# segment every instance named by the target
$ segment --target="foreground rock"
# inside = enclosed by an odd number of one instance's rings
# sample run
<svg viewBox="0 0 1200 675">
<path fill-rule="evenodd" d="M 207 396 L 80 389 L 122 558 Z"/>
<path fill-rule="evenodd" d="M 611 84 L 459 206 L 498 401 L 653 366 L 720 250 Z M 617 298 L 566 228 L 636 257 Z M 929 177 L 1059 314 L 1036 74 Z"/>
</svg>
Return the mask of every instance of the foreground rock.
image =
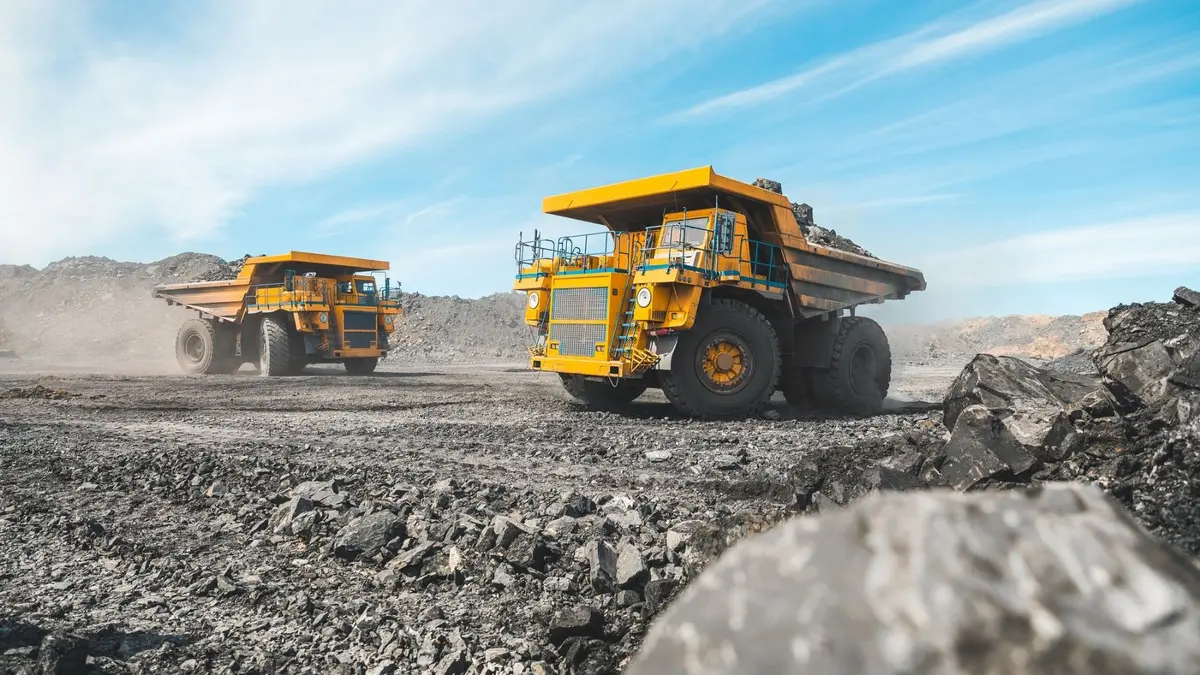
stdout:
<svg viewBox="0 0 1200 675">
<path fill-rule="evenodd" d="M 814 675 L 899 672 L 1065 674 L 1194 673 L 1200 654 L 1200 567 L 1176 550 L 1153 539 L 1118 506 L 1095 488 L 1066 485 L 1027 491 L 967 496 L 946 492 L 878 496 L 838 514 L 791 521 L 768 533 L 739 543 L 697 579 L 652 629 L 629 675 L 799 673 Z"/>
</svg>

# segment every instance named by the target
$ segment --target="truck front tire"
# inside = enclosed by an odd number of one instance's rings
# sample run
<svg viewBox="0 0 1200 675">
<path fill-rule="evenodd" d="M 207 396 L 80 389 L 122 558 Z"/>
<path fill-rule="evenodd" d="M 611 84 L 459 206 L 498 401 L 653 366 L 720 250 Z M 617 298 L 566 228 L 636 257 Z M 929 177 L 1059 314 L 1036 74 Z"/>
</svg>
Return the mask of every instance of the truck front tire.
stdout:
<svg viewBox="0 0 1200 675">
<path fill-rule="evenodd" d="M 295 340 L 292 336 L 290 328 L 284 320 L 277 316 L 265 316 L 261 323 L 259 334 L 259 373 L 263 376 L 280 376 L 298 373 L 303 367 L 303 362 L 294 351 Z"/>
<path fill-rule="evenodd" d="M 619 380 L 616 387 L 608 382 L 592 381 L 578 375 L 560 374 L 563 387 L 575 400 L 592 409 L 609 411 L 618 410 L 627 406 L 648 389 L 646 383 L 641 380 Z"/>
<path fill-rule="evenodd" d="M 210 320 L 192 319 L 185 322 L 177 332 L 176 349 L 177 362 L 186 374 L 229 374 L 235 372 L 240 364 L 235 357 L 236 345 L 234 332 Z"/>
<path fill-rule="evenodd" d="M 734 300 L 718 299 L 701 309 L 692 329 L 681 334 L 673 357 L 670 371 L 661 373 L 661 388 L 668 400 L 684 414 L 710 419 L 726 419 L 753 416 L 766 406 L 774 392 L 780 376 L 781 358 L 776 331 L 767 318 L 753 307 Z"/>
</svg>

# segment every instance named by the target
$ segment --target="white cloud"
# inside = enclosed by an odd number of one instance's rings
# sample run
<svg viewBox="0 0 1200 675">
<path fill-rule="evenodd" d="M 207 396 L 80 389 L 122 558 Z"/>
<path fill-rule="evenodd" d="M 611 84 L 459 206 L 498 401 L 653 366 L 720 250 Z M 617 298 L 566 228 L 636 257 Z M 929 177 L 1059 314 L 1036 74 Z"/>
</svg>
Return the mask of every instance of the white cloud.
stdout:
<svg viewBox="0 0 1200 675">
<path fill-rule="evenodd" d="M 0 4 L 0 163 L 0 260 L 38 261 L 134 232 L 186 241 L 210 235 L 261 188 L 311 180 L 339 168 L 432 138 L 460 133 L 504 113 L 642 68 L 731 28 L 761 4 L 723 0 L 562 4 L 548 0 L 507 3 L 386 2 L 382 0 L 345 4 L 229 0 L 179 5 L 194 13 L 183 22 L 188 32 L 138 42 L 105 35 L 87 13 L 101 7 L 73 0 L 38 2 L 16 0 Z"/>
<path fill-rule="evenodd" d="M 1039 0 L 965 26 L 952 27 L 945 22 L 938 22 L 895 38 L 867 45 L 825 60 L 789 76 L 707 100 L 688 108 L 673 117 L 678 120 L 763 104 L 805 89 L 817 89 L 813 99 L 826 99 L 839 96 L 874 80 L 915 69 L 952 61 L 1028 40 L 1115 11 L 1144 0 Z"/>
<path fill-rule="evenodd" d="M 1200 213 L 1188 212 L 1051 230 L 1017 236 L 990 244 L 929 255 L 913 263 L 925 272 L 930 285 L 954 288 L 1000 286 L 1024 283 L 1049 283 L 1148 276 L 1185 268 L 1194 269 L 1200 265 Z"/>
</svg>

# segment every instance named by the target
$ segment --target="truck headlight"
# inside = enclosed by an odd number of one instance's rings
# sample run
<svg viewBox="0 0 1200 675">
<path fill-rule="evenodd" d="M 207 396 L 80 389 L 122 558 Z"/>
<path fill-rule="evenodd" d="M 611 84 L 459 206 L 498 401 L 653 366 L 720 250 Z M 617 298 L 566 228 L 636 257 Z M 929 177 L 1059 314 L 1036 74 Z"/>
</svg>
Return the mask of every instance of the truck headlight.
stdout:
<svg viewBox="0 0 1200 675">
<path fill-rule="evenodd" d="M 652 298 L 652 293 L 648 287 L 642 287 L 638 292 L 636 297 L 637 305 L 642 308 L 646 308 L 651 304 Z"/>
<path fill-rule="evenodd" d="M 528 295 L 527 302 L 529 309 L 537 309 L 540 303 L 540 294 L 535 292 L 530 292 Z"/>
<path fill-rule="evenodd" d="M 328 322 L 329 317 L 327 312 L 321 312 L 319 315 L 319 319 L 320 323 L 324 324 Z"/>
<path fill-rule="evenodd" d="M 384 319 L 386 325 L 390 326 L 394 323 L 393 322 L 394 317 L 391 315 L 386 315 Z"/>
</svg>

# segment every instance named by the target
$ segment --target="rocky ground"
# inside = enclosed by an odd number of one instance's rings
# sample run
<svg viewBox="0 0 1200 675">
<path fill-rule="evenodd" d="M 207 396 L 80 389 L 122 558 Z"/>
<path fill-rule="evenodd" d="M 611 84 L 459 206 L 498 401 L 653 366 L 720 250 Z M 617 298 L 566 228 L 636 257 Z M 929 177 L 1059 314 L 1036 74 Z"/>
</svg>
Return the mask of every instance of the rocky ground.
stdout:
<svg viewBox="0 0 1200 675">
<path fill-rule="evenodd" d="M 25 361 L 0 366 L 0 540 L 0 671 L 18 672 L 39 662 L 88 663 L 98 672 L 524 673 L 615 672 L 638 645 L 649 621 L 697 569 L 732 540 L 827 499 L 846 499 L 863 477 L 858 442 L 883 437 L 925 438 L 938 424 L 938 411 L 906 412 L 865 420 L 798 418 L 778 403 L 767 419 L 721 424 L 680 419 L 656 391 L 625 417 L 582 411 L 571 404 L 554 379 L 518 369 L 447 369 L 352 378 L 317 368 L 304 377 L 268 381 L 249 373 L 225 377 L 128 377 L 23 372 Z M 953 371 L 923 371 L 902 377 L 898 392 L 911 397 L 943 388 Z M 837 475 L 821 485 L 829 498 L 791 484 Z"/>
<path fill-rule="evenodd" d="M 658 392 L 649 392 L 627 416 L 588 412 L 571 404 L 553 377 L 515 368 L 443 368 L 424 371 L 385 370 L 372 378 L 353 378 L 319 367 L 302 377 L 268 380 L 248 374 L 216 377 L 144 377 L 28 372 L 29 362 L 11 361 L 0 367 L 0 539 L 0 672 L 477 673 L 616 673 L 629 664 L 657 614 L 728 546 L 797 514 L 838 512 L 874 492 L 938 488 L 969 492 L 1065 481 L 1095 485 L 1119 500 L 1150 532 L 1192 554 L 1200 553 L 1200 522 L 1193 485 L 1198 456 L 1200 309 L 1175 302 L 1117 307 L 1105 319 L 1111 336 L 1094 360 L 1097 374 L 1054 373 L 1010 357 L 978 356 L 962 370 L 907 366 L 900 369 L 891 413 L 867 419 L 825 418 L 790 410 L 779 401 L 759 419 L 711 424 L 678 417 Z M 930 405 L 919 399 L 942 390 L 945 400 Z"/>
</svg>

